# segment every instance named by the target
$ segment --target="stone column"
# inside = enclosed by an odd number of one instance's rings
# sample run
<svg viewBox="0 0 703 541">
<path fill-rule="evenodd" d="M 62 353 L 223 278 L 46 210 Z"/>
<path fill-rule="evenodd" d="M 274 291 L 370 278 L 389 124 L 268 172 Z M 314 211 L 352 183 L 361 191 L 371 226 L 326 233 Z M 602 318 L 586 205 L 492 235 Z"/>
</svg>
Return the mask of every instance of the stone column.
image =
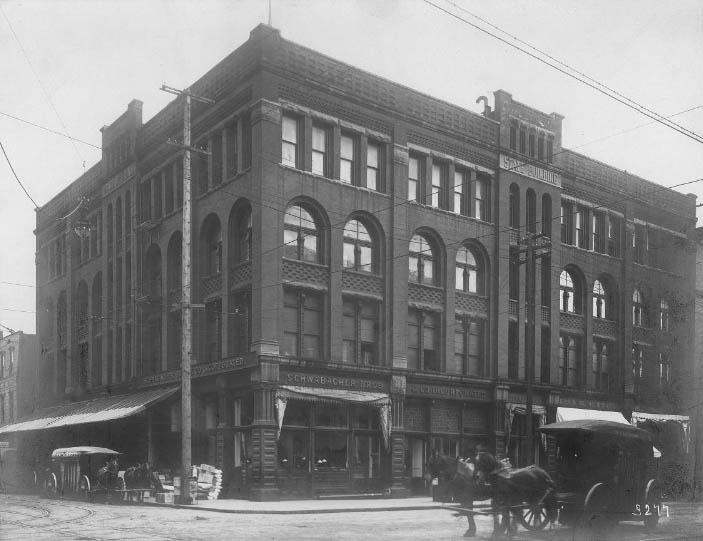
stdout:
<svg viewBox="0 0 703 541">
<path fill-rule="evenodd" d="M 278 365 L 275 360 L 262 359 L 257 369 L 252 374 L 252 385 L 254 392 L 254 417 L 251 430 L 251 474 L 249 495 L 251 499 L 257 501 L 276 501 L 280 499 L 280 493 L 277 483 L 277 423 L 274 404 L 277 385 L 279 377 Z"/>
</svg>

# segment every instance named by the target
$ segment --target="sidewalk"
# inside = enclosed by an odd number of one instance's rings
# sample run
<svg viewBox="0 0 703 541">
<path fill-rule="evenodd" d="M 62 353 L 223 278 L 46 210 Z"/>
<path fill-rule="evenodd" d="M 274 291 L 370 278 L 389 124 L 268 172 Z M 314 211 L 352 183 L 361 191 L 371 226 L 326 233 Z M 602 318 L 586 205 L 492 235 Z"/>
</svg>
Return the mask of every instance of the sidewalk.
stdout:
<svg viewBox="0 0 703 541">
<path fill-rule="evenodd" d="M 398 511 L 436 509 L 452 504 L 435 502 L 429 497 L 411 497 L 407 498 L 330 499 L 322 499 L 292 500 L 268 502 L 260 502 L 236 499 L 199 500 L 193 505 L 168 504 L 152 503 L 148 505 L 175 507 L 181 509 L 189 509 L 197 511 L 208 511 L 224 513 L 247 514 L 304 514 L 327 513 L 357 512 Z"/>
</svg>

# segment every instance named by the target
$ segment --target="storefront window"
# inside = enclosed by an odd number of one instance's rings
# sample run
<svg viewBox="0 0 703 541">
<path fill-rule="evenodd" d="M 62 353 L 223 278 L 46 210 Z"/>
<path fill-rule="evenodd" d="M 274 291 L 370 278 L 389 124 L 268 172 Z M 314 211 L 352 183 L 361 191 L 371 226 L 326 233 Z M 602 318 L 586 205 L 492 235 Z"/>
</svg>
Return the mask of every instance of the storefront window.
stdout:
<svg viewBox="0 0 703 541">
<path fill-rule="evenodd" d="M 281 435 L 278 442 L 278 454 L 279 466 L 288 470 L 305 472 L 309 471 L 310 451 L 309 452 L 310 434 L 307 430 L 285 430 Z"/>
<path fill-rule="evenodd" d="M 317 410 L 316 425 L 323 427 L 347 427 L 347 410 L 346 406 L 339 404 L 321 404 Z"/>
<path fill-rule="evenodd" d="M 283 423 L 284 426 L 301 426 L 306 427 L 310 425 L 310 404 L 305 402 L 295 401 L 287 401 Z"/>
<path fill-rule="evenodd" d="M 380 459 L 380 442 L 378 436 L 369 434 L 356 434 L 354 437 L 354 443 L 352 465 L 358 472 L 370 478 L 377 477 L 379 473 Z"/>
<path fill-rule="evenodd" d="M 317 431 L 314 433 L 315 447 L 314 457 L 315 461 L 314 467 L 321 469 L 328 468 L 347 468 L 347 433 L 343 431 Z"/>
<path fill-rule="evenodd" d="M 379 430 L 379 416 L 378 411 L 374 408 L 358 407 L 354 409 L 353 416 L 353 428 Z"/>
</svg>

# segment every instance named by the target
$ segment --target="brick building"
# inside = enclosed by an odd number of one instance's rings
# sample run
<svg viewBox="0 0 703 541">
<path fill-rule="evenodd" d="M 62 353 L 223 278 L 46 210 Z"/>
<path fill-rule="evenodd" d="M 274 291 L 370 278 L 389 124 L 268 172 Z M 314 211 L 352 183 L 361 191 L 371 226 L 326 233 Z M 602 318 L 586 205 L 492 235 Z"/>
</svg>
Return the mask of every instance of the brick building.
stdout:
<svg viewBox="0 0 703 541">
<path fill-rule="evenodd" d="M 19 418 L 33 412 L 36 398 L 36 364 L 40 354 L 36 336 L 19 331 L 4 335 L 0 330 L 0 426 L 11 424 Z M 0 440 L 5 441 L 10 445 L 14 444 L 14 438 L 0 437 Z"/>
<path fill-rule="evenodd" d="M 500 89 L 481 115 L 406 88 L 287 41 L 276 30 L 260 24 L 245 43 L 191 86 L 193 93 L 213 99 L 215 105 L 193 105 L 193 144 L 210 152 L 193 154 L 193 302 L 203 306 L 195 312 L 193 356 L 193 460 L 223 468 L 228 494 L 260 499 L 350 491 L 406 493 L 425 490 L 425 464 L 430 451 L 467 455 L 480 443 L 520 464 L 525 462 L 528 430 L 575 412 L 677 414 L 677 385 L 689 372 L 692 358 L 694 255 L 695 200 L 561 147 L 562 116 L 534 110 Z M 45 408 L 62 408 L 59 425 L 40 412 L 11 428 L 22 433 L 51 434 L 51 442 L 111 445 L 160 469 L 177 468 L 180 458 L 180 376 L 182 216 L 182 153 L 166 141 L 182 137 L 182 103 L 177 99 L 144 124 L 136 99 L 122 116 L 103 130 L 103 159 L 44 206 L 37 214 L 37 330 L 41 344 Z M 534 317 L 529 318 L 524 242 L 540 242 L 535 270 Z M 549 451 L 534 437 L 536 461 L 546 463 Z M 534 357 L 533 385 L 526 385 L 526 360 Z M 532 396 L 532 421 L 526 421 L 528 393 Z"/>
</svg>

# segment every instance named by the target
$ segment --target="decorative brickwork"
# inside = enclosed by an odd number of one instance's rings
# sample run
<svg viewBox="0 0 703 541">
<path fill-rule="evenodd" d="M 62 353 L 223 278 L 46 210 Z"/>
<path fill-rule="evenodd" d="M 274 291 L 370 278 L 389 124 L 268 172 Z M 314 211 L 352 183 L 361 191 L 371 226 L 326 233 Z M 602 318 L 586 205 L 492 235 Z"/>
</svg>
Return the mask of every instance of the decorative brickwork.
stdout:
<svg viewBox="0 0 703 541">
<path fill-rule="evenodd" d="M 560 312 L 560 327 L 563 329 L 567 329 L 571 331 L 583 332 L 584 326 L 583 316 L 576 314 L 564 312 Z"/>
<path fill-rule="evenodd" d="M 484 315 L 487 315 L 488 311 L 488 298 L 486 297 L 456 291 L 456 309 L 460 311 Z"/>
<path fill-rule="evenodd" d="M 231 268 L 229 276 L 229 288 L 232 289 L 242 285 L 246 285 L 250 283 L 252 279 L 252 275 L 251 262 L 246 262 Z"/>
<path fill-rule="evenodd" d="M 222 273 L 218 273 L 213 275 L 203 278 L 201 284 L 202 290 L 202 298 L 204 299 L 208 298 L 212 296 L 217 296 L 221 295 L 222 291 Z"/>
<path fill-rule="evenodd" d="M 408 301 L 424 305 L 433 306 L 441 310 L 444 306 L 444 291 L 442 288 L 413 283 L 412 282 L 408 284 Z"/>
<path fill-rule="evenodd" d="M 417 404 L 406 404 L 404 412 L 404 429 L 412 431 L 426 431 L 426 413 L 425 408 Z"/>
<path fill-rule="evenodd" d="M 617 332 L 616 323 L 613 321 L 597 318 L 593 318 L 593 334 L 603 336 L 616 337 Z"/>
<path fill-rule="evenodd" d="M 454 433 L 458 433 L 460 432 L 459 428 L 460 410 L 454 405 L 437 401 L 431 409 L 431 428 L 432 432 Z"/>
<path fill-rule="evenodd" d="M 383 296 L 383 282 L 381 277 L 352 271 L 345 271 L 342 272 L 342 287 L 343 291 L 365 293 L 379 296 Z"/>
<path fill-rule="evenodd" d="M 283 259 L 283 279 L 286 281 L 311 284 L 324 287 L 329 287 L 329 272 L 328 268 L 320 265 L 312 264 L 299 261 Z"/>
</svg>

